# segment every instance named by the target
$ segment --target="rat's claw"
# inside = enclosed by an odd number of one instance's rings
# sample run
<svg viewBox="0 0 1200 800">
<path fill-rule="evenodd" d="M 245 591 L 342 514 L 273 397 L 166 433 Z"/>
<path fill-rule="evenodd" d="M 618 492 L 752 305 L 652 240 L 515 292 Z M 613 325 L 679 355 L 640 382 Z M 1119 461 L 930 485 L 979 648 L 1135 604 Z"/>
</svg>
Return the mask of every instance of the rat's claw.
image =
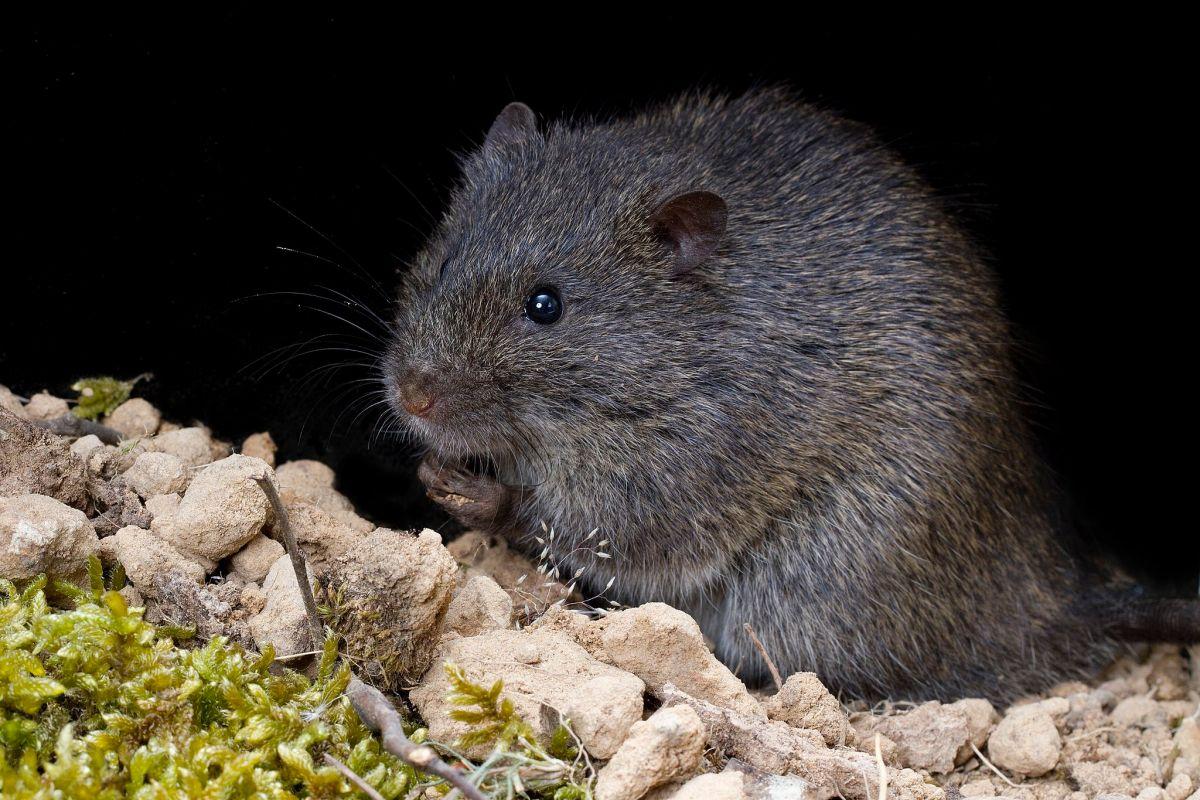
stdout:
<svg viewBox="0 0 1200 800">
<path fill-rule="evenodd" d="M 503 534 L 506 527 L 510 525 L 514 491 L 493 478 L 471 472 L 460 463 L 441 463 L 428 456 L 420 464 L 418 476 L 427 489 L 427 495 L 453 517 L 466 527 L 491 533 Z"/>
</svg>

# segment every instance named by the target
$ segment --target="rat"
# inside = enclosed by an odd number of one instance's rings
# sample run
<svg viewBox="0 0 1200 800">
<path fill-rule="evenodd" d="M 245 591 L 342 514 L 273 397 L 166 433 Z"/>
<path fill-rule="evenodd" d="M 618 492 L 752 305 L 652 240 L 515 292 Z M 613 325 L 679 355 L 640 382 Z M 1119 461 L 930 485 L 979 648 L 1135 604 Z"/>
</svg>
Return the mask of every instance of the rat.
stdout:
<svg viewBox="0 0 1200 800">
<path fill-rule="evenodd" d="M 385 389 L 407 431 L 428 449 L 418 472 L 430 495 L 467 527 L 503 536 L 534 557 L 547 551 L 560 576 L 620 604 L 664 601 L 693 615 L 723 661 L 752 683 L 764 681 L 767 669 L 743 627 L 750 622 L 783 674 L 810 670 L 843 697 L 1008 698 L 1099 669 L 1127 638 L 1195 640 L 1200 623 L 1195 600 L 1155 598 L 1079 543 L 1021 412 L 1011 335 L 986 258 L 929 187 L 867 128 L 770 88 L 735 97 L 697 92 L 628 118 L 540 125 L 528 106 L 513 102 L 498 115 L 480 147 L 467 155 L 447 210 L 402 282 L 393 336 L 384 358 Z"/>
</svg>

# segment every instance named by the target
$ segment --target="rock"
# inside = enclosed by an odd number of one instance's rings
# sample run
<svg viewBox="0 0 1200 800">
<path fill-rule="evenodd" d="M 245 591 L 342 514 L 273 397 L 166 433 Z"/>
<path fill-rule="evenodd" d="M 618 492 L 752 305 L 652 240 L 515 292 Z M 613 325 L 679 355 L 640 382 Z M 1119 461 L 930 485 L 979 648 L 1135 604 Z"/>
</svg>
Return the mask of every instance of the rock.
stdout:
<svg viewBox="0 0 1200 800">
<path fill-rule="evenodd" d="M 87 459 L 90 453 L 97 448 L 103 447 L 103 442 L 94 433 L 78 438 L 70 447 L 71 452 L 83 459 Z"/>
<path fill-rule="evenodd" d="M 850 729 L 848 721 L 838 701 L 828 691 L 813 672 L 802 672 L 789 676 L 780 691 L 762 704 L 769 718 L 783 721 L 790 725 L 819 731 L 828 745 L 845 744 Z"/>
<path fill-rule="evenodd" d="M 251 635 L 260 647 L 270 644 L 274 647 L 277 656 L 292 655 L 314 649 L 314 644 L 311 640 L 305 606 L 290 558 L 285 554 L 276 560 L 272 565 L 261 588 L 266 599 L 263 609 L 248 620 L 247 625 Z"/>
<path fill-rule="evenodd" d="M 92 524 L 82 512 L 50 497 L 34 494 L 28 494 L 15 497 L 0 497 L 0 577 L 12 580 L 24 580 L 45 573 L 51 576 L 81 582 L 86 576 L 88 558 L 99 553 L 99 540 Z"/>
<path fill-rule="evenodd" d="M 977 777 L 965 782 L 960 787 L 960 792 L 963 797 L 994 797 L 996 793 L 995 787 L 987 777 Z"/>
<path fill-rule="evenodd" d="M 512 622 L 513 605 L 510 597 L 496 582 L 486 576 L 477 576 L 468 580 L 453 596 L 442 623 L 442 631 L 455 633 L 461 636 L 473 636 L 487 631 L 508 628 Z"/>
<path fill-rule="evenodd" d="M 667 795 L 668 800 L 750 800 L 750 795 L 746 794 L 745 785 L 746 778 L 740 773 L 732 771 L 726 771 L 721 773 L 709 773 L 692 778 L 673 792 Z"/>
<path fill-rule="evenodd" d="M 230 558 L 231 572 L 248 583 L 259 583 L 264 580 L 275 562 L 285 553 L 284 547 L 278 542 L 260 533 Z"/>
<path fill-rule="evenodd" d="M 28 419 L 38 421 L 45 421 L 55 419 L 71 412 L 66 401 L 44 391 L 32 396 L 24 408 L 24 416 Z"/>
<path fill-rule="evenodd" d="M 1174 775 L 1186 774 L 1194 784 L 1200 784 L 1200 725 L 1194 717 L 1189 717 L 1182 720 L 1173 737 L 1172 743 L 1178 754 L 1175 762 L 1173 771 Z"/>
<path fill-rule="evenodd" d="M 352 528 L 327 513 L 315 504 L 286 488 L 279 492 L 296 539 L 315 573 L 319 575 L 325 573 L 334 559 L 351 549 L 365 538 L 366 534 Z"/>
<path fill-rule="evenodd" d="M 946 800 L 947 794 L 943 789 L 927 781 L 922 773 L 909 769 L 903 769 L 890 774 L 886 796 L 892 800 Z"/>
<path fill-rule="evenodd" d="M 1157 702 L 1145 696 L 1135 695 L 1121 700 L 1112 711 L 1111 717 L 1114 724 L 1125 726 L 1135 726 L 1143 728 L 1166 725 L 1166 716 Z"/>
<path fill-rule="evenodd" d="M 961 711 L 965 716 L 969 733 L 969 741 L 962 746 L 958 752 L 955 759 L 956 764 L 961 764 L 970 759 L 974 754 L 971 745 L 981 750 L 986 742 L 990 733 L 998 718 L 996 711 L 988 700 L 979 698 L 967 698 L 948 704 L 947 709 Z"/>
<path fill-rule="evenodd" d="M 627 737 L 606 766 L 600 770 L 595 787 L 595 800 L 638 800 L 653 787 L 676 779 L 685 778 L 696 770 L 704 752 L 706 740 L 705 728 L 698 715 L 690 708 L 682 705 L 659 709 L 647 720 L 635 723 L 630 729 Z"/>
<path fill-rule="evenodd" d="M 1145 788 L 1136 795 L 1136 800 L 1164 800 L 1165 794 L 1162 787 L 1154 786 Z"/>
<path fill-rule="evenodd" d="M 972 730 L 965 710 L 932 701 L 920 705 L 904 713 L 885 716 L 855 715 L 854 721 L 856 733 L 860 738 L 870 740 L 872 734 L 878 731 L 896 743 L 896 756 L 899 763 L 906 767 L 941 773 L 951 772 L 963 747 L 970 753 L 969 743 L 972 739 Z"/>
<path fill-rule="evenodd" d="M 26 419 L 24 406 L 18 397 L 14 394 L 4 385 L 0 383 L 0 409 L 5 409 L 19 418 Z"/>
<path fill-rule="evenodd" d="M 517 713 L 534 727 L 545 741 L 559 724 L 558 714 L 543 714 L 543 707 L 556 710 L 566 717 L 587 751 L 595 758 L 612 758 L 631 727 L 642 716 L 644 684 L 638 678 L 594 659 L 582 648 L 558 631 L 494 630 L 475 636 L 446 640 L 439 651 L 437 660 L 409 696 L 427 722 L 432 738 L 452 743 L 470 728 L 450 718 L 446 696 L 451 685 L 443 667 L 448 662 L 460 667 L 473 681 L 489 686 L 496 680 L 503 680 L 505 698 L 511 701 Z M 471 755 L 486 755 L 487 747 L 467 749 Z"/>
<path fill-rule="evenodd" d="M 176 456 L 162 452 L 144 452 L 138 456 L 131 467 L 122 474 L 125 480 L 143 499 L 158 495 L 165 495 L 183 493 L 187 488 L 189 481 L 189 472 L 183 461 Z"/>
<path fill-rule="evenodd" d="M 616 612 L 586 626 L 580 643 L 600 660 L 636 675 L 656 694 L 661 687 L 669 683 L 688 695 L 757 719 L 766 719 L 766 713 L 741 682 L 707 648 L 698 625 L 689 615 L 662 603 L 649 603 L 639 607 Z"/>
<path fill-rule="evenodd" d="M 101 512 L 92 519 L 97 535 L 102 538 L 114 535 L 121 527 L 132 526 L 149 528 L 152 521 L 150 514 L 145 510 L 138 495 L 129 487 L 121 475 L 107 482 L 96 482 L 92 484 L 94 509 Z"/>
<path fill-rule="evenodd" d="M 144 595 L 157 598 L 161 590 L 160 578 L 171 573 L 178 573 L 190 581 L 198 584 L 203 582 L 206 575 L 205 568 L 150 532 L 137 527 L 130 526 L 120 529 L 112 538 L 116 559 L 123 565 L 130 582 Z"/>
<path fill-rule="evenodd" d="M 133 584 L 128 584 L 118 591 L 130 608 L 140 607 L 144 607 L 145 603 L 144 597 L 138 589 Z"/>
<path fill-rule="evenodd" d="M 1029 707 L 1017 707 L 1010 709 L 994 730 L 988 740 L 988 753 L 991 760 L 1000 768 L 1021 776 L 1036 777 L 1045 774 L 1056 766 L 1062 749 L 1062 741 L 1051 715 L 1036 705 Z"/>
<path fill-rule="evenodd" d="M 319 507 L 328 514 L 344 524 L 361 533 L 367 533 L 374 529 L 374 525 L 357 514 L 349 500 L 334 488 L 334 473 L 329 467 L 319 462 L 310 460 L 299 460 L 285 463 L 278 468 L 277 476 L 280 487 L 291 491 Z"/>
<path fill-rule="evenodd" d="M 0 497 L 12 497 L 35 494 L 51 497 L 71 507 L 83 510 L 89 506 L 91 478 L 83 461 L 71 451 L 64 440 L 13 414 L 5 409 L 0 409 Z"/>
<path fill-rule="evenodd" d="M 388 686 L 410 685 L 419 679 L 433 660 L 441 623 L 457 582 L 457 565 L 441 543 L 440 535 L 428 529 L 415 536 L 382 528 L 358 540 L 349 550 L 335 558 L 320 578 L 322 602 L 334 609 L 338 617 L 337 631 L 344 636 L 347 655 L 360 667 L 360 673 Z"/>
<path fill-rule="evenodd" d="M 151 516 L 155 520 L 165 516 L 173 516 L 176 512 L 181 501 L 181 497 L 177 494 L 154 495 L 145 500 L 145 509 Z"/>
<path fill-rule="evenodd" d="M 247 583 L 241 590 L 239 594 L 239 601 L 243 608 L 251 615 L 255 615 L 261 612 L 265 606 L 267 598 L 265 593 L 257 583 Z"/>
<path fill-rule="evenodd" d="M 141 398 L 133 398 L 124 402 L 111 412 L 104 420 L 105 425 L 120 432 L 125 439 L 135 439 L 152 435 L 157 431 L 162 418 L 160 412 L 152 404 Z"/>
<path fill-rule="evenodd" d="M 458 563 L 464 567 L 465 576 L 469 579 L 478 575 L 489 577 L 508 593 L 513 602 L 517 618 L 526 624 L 539 619 L 544 612 L 556 610 L 551 606 L 566 594 L 566 586 L 537 573 L 535 565 L 521 554 L 511 549 L 502 538 L 469 531 L 452 541 L 447 547 Z"/>
<path fill-rule="evenodd" d="M 1193 782 L 1188 775 L 1180 773 L 1173 776 L 1165 788 L 1164 793 L 1165 800 L 1185 800 L 1192 792 L 1193 786 Z"/>
<path fill-rule="evenodd" d="M 165 533 L 173 546 L 204 564 L 210 572 L 216 563 L 238 551 L 260 533 L 271 514 L 270 502 L 254 478 L 265 476 L 272 479 L 271 469 L 261 460 L 240 455 L 233 455 L 212 464 L 196 473 Z"/>
<path fill-rule="evenodd" d="M 269 432 L 260 432 L 247 437 L 243 443 L 241 450 L 243 455 L 258 458 L 274 468 L 276 463 L 277 446 Z"/>
<path fill-rule="evenodd" d="M 687 705 L 698 713 L 708 732 L 708 746 L 718 754 L 744 762 L 752 768 L 771 775 L 790 775 L 804 780 L 810 785 L 809 794 L 817 797 L 878 795 L 878 766 L 873 755 L 845 748 L 829 749 L 817 731 L 795 728 L 779 721 L 747 716 L 692 697 L 669 684 L 659 690 L 664 706 Z M 901 773 L 892 770 L 888 773 L 893 779 Z"/>
<path fill-rule="evenodd" d="M 142 441 L 144 448 L 151 451 L 169 453 L 178 457 L 189 467 L 199 467 L 213 462 L 211 437 L 206 429 L 199 427 L 188 427 L 164 433 Z"/>
</svg>

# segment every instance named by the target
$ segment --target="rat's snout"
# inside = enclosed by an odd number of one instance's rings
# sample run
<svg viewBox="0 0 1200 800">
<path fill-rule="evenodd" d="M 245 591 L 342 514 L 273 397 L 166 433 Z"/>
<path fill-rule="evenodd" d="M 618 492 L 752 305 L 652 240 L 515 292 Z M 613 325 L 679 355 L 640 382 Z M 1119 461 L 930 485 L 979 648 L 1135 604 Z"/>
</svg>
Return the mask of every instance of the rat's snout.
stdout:
<svg viewBox="0 0 1200 800">
<path fill-rule="evenodd" d="M 408 368 L 404 371 L 398 382 L 397 387 L 402 406 L 409 414 L 419 417 L 425 417 L 431 413 L 439 400 L 439 394 L 432 373 L 421 369 Z"/>
</svg>

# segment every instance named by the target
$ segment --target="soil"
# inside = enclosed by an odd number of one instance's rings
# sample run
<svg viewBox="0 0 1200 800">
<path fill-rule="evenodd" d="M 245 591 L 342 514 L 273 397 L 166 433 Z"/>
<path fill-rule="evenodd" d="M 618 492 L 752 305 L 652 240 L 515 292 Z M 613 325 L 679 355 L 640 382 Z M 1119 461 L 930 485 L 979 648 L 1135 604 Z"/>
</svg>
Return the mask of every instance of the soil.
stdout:
<svg viewBox="0 0 1200 800">
<path fill-rule="evenodd" d="M 269 645 L 292 666 L 301 666 L 314 650 L 294 570 L 281 545 L 280 524 L 256 480 L 274 481 L 309 567 L 310 578 L 363 678 L 411 699 L 436 741 L 453 742 L 463 727 L 449 716 L 445 664 L 453 663 L 481 685 L 503 680 L 505 696 L 542 738 L 567 721 L 596 768 L 597 800 L 878 796 L 882 777 L 889 797 L 1006 797 L 1039 800 L 1127 797 L 1143 800 L 1200 800 L 1200 647 L 1134 646 L 1098 677 L 1062 685 L 999 710 L 982 698 L 915 704 L 900 697 L 873 707 L 840 703 L 810 672 L 787 676 L 780 692 L 752 692 L 711 654 L 693 619 L 663 603 L 609 611 L 592 609 L 502 542 L 471 532 L 445 544 L 436 532 L 381 529 L 357 513 L 327 466 L 311 461 L 276 464 L 276 446 L 267 431 L 238 444 L 217 441 L 205 427 L 173 425 L 142 399 L 129 400 L 101 422 L 121 441 L 109 446 L 94 435 L 60 436 L 34 424 L 62 413 L 66 403 L 45 393 L 24 401 L 0 385 L 0 574 L 22 580 L 41 570 L 78 581 L 91 554 L 123 567 L 132 584 L 125 594 L 153 621 L 195 625 L 202 638 L 220 634 L 254 649 Z"/>
</svg>

